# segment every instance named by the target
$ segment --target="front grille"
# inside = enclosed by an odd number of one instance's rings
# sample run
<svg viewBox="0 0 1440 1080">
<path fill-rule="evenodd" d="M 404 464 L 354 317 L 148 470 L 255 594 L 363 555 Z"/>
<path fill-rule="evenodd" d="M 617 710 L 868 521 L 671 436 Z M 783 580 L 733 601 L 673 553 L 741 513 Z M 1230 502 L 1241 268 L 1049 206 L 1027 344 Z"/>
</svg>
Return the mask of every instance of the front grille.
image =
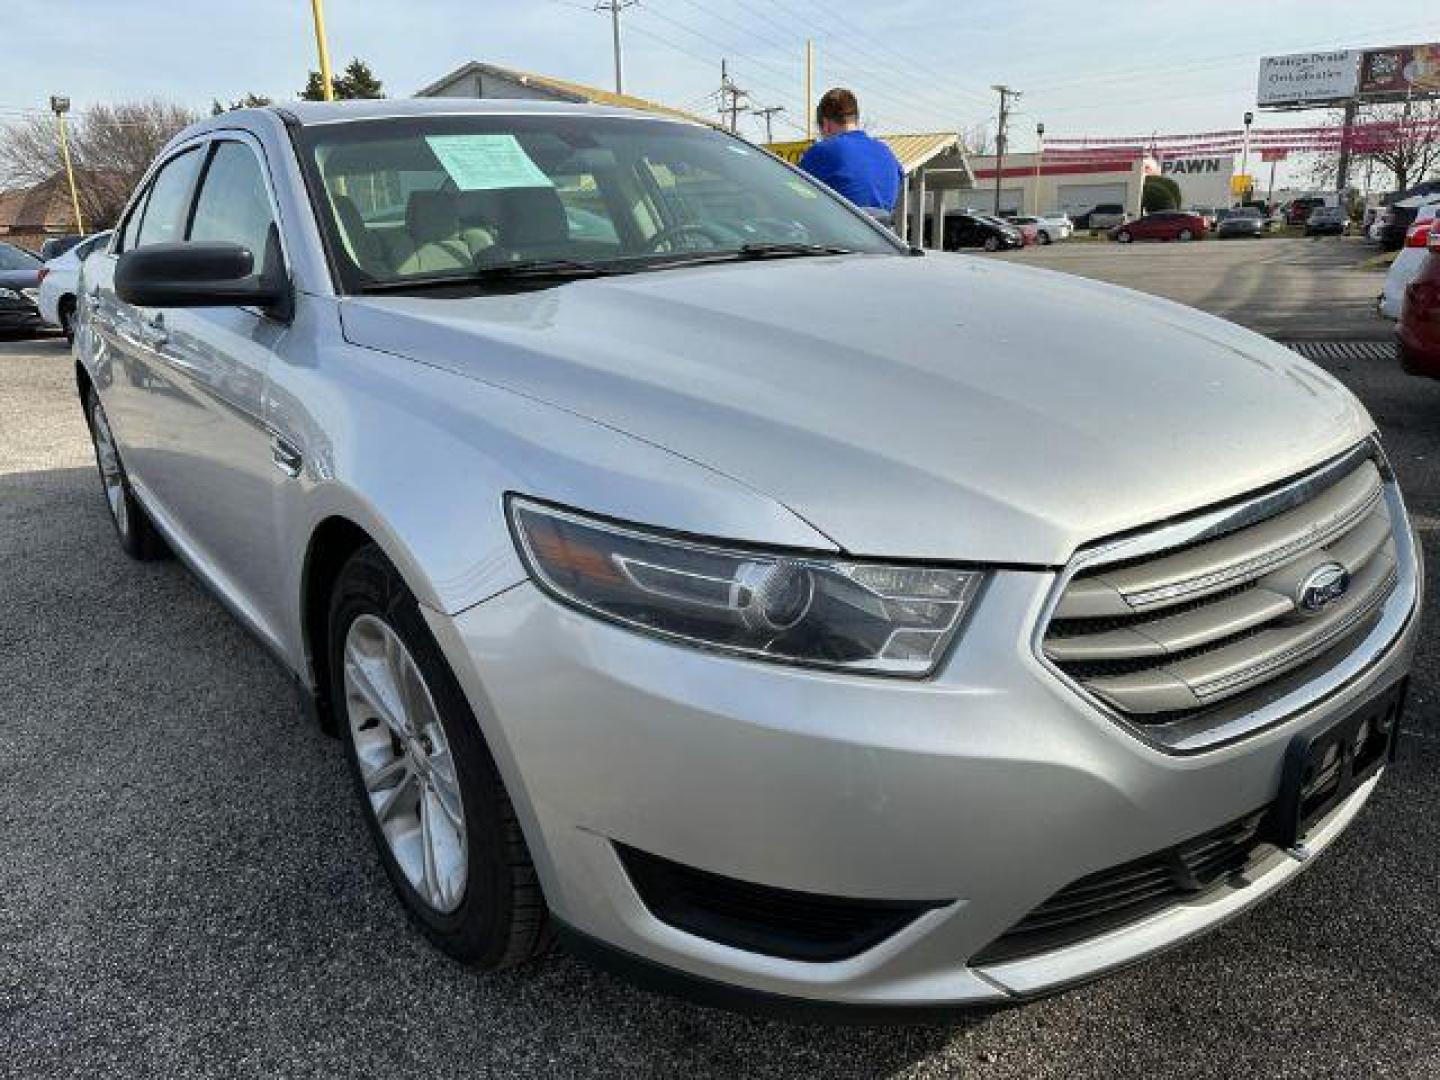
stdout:
<svg viewBox="0 0 1440 1080">
<path fill-rule="evenodd" d="M 1260 837 L 1267 811 L 1259 811 L 1187 843 L 1080 879 L 1051 897 L 969 961 L 980 966 L 1036 955 L 1087 939 L 1221 887 L 1268 846 Z"/>
<path fill-rule="evenodd" d="M 744 950 L 787 959 L 817 962 L 844 960 L 879 944 L 925 912 L 950 901 L 910 901 L 851 898 L 788 890 L 740 880 L 693 868 L 622 844 L 614 845 L 644 905 L 659 921 L 702 938 Z"/>
<path fill-rule="evenodd" d="M 1115 561 L 1085 564 L 1066 584 L 1043 637 L 1043 653 L 1062 672 L 1135 725 L 1155 729 L 1184 721 L 1188 729 L 1211 710 L 1231 715 L 1298 677 L 1339 662 L 1377 621 L 1398 580 L 1397 547 L 1384 478 L 1373 457 L 1366 455 L 1333 465 L 1274 494 L 1220 516 L 1227 523 L 1202 530 L 1197 539 L 1160 545 L 1138 557 L 1118 555 Z M 1319 583 L 1336 576 L 1336 564 L 1349 579 L 1328 595 Z"/>
</svg>

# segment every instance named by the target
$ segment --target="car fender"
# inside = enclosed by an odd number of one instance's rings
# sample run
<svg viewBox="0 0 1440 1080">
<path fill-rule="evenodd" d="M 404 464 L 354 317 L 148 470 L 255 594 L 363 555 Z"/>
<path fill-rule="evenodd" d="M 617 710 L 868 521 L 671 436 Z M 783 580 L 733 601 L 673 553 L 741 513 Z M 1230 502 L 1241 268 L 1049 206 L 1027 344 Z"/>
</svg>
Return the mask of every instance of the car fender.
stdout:
<svg viewBox="0 0 1440 1080">
<path fill-rule="evenodd" d="M 510 533 L 504 505 L 507 494 L 520 493 L 600 515 L 688 534 L 821 551 L 838 550 L 831 540 L 771 497 L 678 454 L 542 401 L 398 356 L 345 342 L 335 333 L 322 349 L 306 348 L 317 325 L 335 317 L 313 309 L 335 304 L 312 299 L 298 307 L 295 331 L 271 368 L 266 415 L 273 432 L 300 453 L 302 475 L 278 488 L 277 549 L 284 553 L 287 624 L 284 630 L 298 668 L 304 662 L 303 613 L 306 556 L 316 530 L 328 519 L 341 518 L 364 530 L 386 553 L 423 606 L 452 616 L 513 586 L 527 577 Z"/>
</svg>

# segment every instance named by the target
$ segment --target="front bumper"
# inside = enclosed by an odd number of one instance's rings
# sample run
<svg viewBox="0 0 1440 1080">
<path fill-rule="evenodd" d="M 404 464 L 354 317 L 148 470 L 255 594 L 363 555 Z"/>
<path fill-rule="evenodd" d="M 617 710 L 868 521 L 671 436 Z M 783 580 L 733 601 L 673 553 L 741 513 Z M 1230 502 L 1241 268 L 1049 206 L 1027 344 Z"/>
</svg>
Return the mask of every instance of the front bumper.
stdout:
<svg viewBox="0 0 1440 1080">
<path fill-rule="evenodd" d="M 1333 694 L 1252 737 L 1207 752 L 1180 757 L 1148 746 L 1099 713 L 1037 660 L 1031 639 L 1056 579 L 1048 572 L 1005 571 L 992 579 L 963 639 L 939 675 L 923 682 L 839 675 L 729 658 L 653 639 L 571 612 L 524 583 L 453 618 L 431 613 L 430 621 L 476 711 L 517 808 L 549 903 L 562 924 L 641 965 L 778 999 L 880 1008 L 976 1005 L 1027 997 L 1097 975 L 1199 934 L 1274 891 L 1303 868 L 1298 856 L 1275 851 L 1249 868 L 1247 886 L 1209 894 L 1060 949 L 982 968 L 966 961 L 1061 888 L 1093 872 L 1171 847 L 1265 806 L 1276 798 L 1284 753 L 1295 736 L 1319 729 L 1404 678 L 1413 648 L 1413 616 L 1367 669 Z M 617 843 L 742 882 L 837 897 L 944 899 L 880 943 L 842 961 L 812 962 L 762 955 L 678 930 L 651 915 L 623 867 Z M 1376 785 L 1359 788 L 1306 837 L 1311 852 L 1323 848 L 1348 825 Z M 1413 611 L 1420 584 L 1414 578 L 1404 603 Z"/>
</svg>

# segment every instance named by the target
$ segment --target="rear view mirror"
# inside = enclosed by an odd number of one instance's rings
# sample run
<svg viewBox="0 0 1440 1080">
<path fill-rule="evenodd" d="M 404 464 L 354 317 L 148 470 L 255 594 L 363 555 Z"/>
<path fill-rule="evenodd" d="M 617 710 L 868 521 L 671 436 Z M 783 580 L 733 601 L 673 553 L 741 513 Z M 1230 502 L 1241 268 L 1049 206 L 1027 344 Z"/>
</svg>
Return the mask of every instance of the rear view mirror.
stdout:
<svg viewBox="0 0 1440 1080">
<path fill-rule="evenodd" d="M 252 306 L 270 308 L 286 304 L 290 288 L 280 275 L 255 274 L 255 257 L 248 248 L 231 242 L 162 242 L 124 253 L 119 258 L 114 277 L 115 292 L 125 302 L 142 307 Z"/>
</svg>

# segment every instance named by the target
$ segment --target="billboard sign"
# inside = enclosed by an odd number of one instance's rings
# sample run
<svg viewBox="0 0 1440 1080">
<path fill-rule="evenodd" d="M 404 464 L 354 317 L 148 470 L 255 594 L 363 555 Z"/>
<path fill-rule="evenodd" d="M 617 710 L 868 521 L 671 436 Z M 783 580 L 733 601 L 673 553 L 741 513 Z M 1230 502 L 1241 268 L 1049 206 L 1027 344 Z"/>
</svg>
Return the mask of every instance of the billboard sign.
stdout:
<svg viewBox="0 0 1440 1080">
<path fill-rule="evenodd" d="M 1259 107 L 1276 107 L 1318 104 L 1354 96 L 1358 90 L 1362 53 L 1358 50 L 1337 50 L 1261 58 L 1256 102 Z"/>
<path fill-rule="evenodd" d="M 1440 93 L 1440 44 L 1430 44 L 1367 50 L 1364 54 L 1359 70 L 1358 91 L 1362 97 L 1384 97 L 1402 99 L 1408 95 L 1428 96 Z"/>
</svg>

